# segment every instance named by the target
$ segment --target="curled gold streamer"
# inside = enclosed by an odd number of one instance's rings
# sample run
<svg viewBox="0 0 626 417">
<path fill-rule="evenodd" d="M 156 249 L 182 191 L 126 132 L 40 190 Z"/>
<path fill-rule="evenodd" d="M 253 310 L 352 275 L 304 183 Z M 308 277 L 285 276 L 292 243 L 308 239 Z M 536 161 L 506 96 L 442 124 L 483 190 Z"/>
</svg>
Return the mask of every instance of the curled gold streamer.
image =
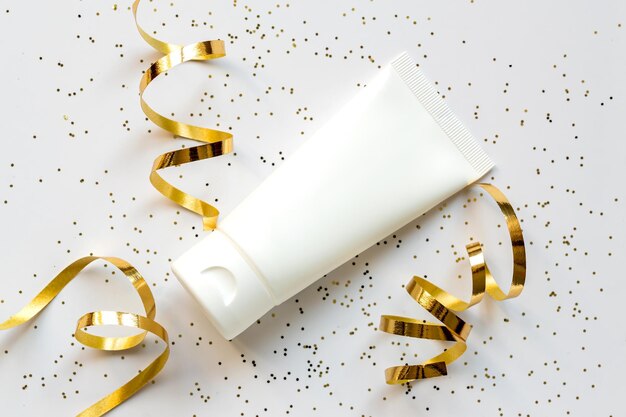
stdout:
<svg viewBox="0 0 626 417">
<path fill-rule="evenodd" d="M 513 275 L 510 289 L 506 293 L 501 290 L 487 266 L 480 242 L 474 242 L 466 245 L 472 272 L 472 294 L 469 301 L 463 301 L 432 283 L 419 276 L 414 276 L 406 286 L 406 290 L 415 301 L 443 324 L 437 324 L 401 316 L 381 315 L 379 329 L 392 334 L 410 337 L 455 342 L 452 347 L 420 364 L 393 366 L 385 370 L 386 383 L 391 384 L 399 384 L 447 374 L 447 366 L 460 357 L 465 351 L 467 346 L 466 341 L 472 327 L 453 312 L 463 311 L 480 302 L 486 293 L 496 300 L 500 301 L 518 296 L 523 290 L 526 273 L 526 261 L 525 248 L 521 226 L 512 206 L 502 192 L 492 184 L 478 184 L 496 201 L 505 218 L 512 245 L 513 257 Z"/>
<path fill-rule="evenodd" d="M 119 269 L 129 280 L 138 294 L 145 310 L 145 316 L 133 313 L 113 311 L 99 311 L 86 313 L 78 319 L 74 336 L 82 344 L 99 350 L 114 351 L 125 350 L 135 347 L 143 341 L 148 332 L 160 338 L 165 344 L 165 350 L 136 376 L 80 413 L 79 417 L 94 417 L 103 415 L 131 397 L 159 373 L 169 358 L 169 343 L 167 330 L 155 321 L 156 309 L 154 298 L 148 285 L 141 274 L 128 262 L 119 258 L 111 257 L 88 256 L 76 260 L 64 269 L 53 279 L 25 306 L 18 312 L 0 324 L 0 330 L 6 330 L 23 324 L 34 318 L 49 305 L 52 300 L 86 267 L 96 260 L 102 260 L 110 263 Z M 143 332 L 130 336 L 118 337 L 100 336 L 86 332 L 87 327 L 113 325 L 139 329 Z"/>
<path fill-rule="evenodd" d="M 38 294 L 21 310 L 0 325 L 0 330 L 5 330 L 24 324 L 38 315 L 86 266 L 99 259 L 109 262 L 122 271 L 129 279 L 140 297 L 146 312 L 145 316 L 132 313 L 112 311 L 101 311 L 86 313 L 78 320 L 74 336 L 82 344 L 99 350 L 116 351 L 130 349 L 141 343 L 149 331 L 165 343 L 165 350 L 136 376 L 80 413 L 81 417 L 101 416 L 127 400 L 158 374 L 167 362 L 170 350 L 167 330 L 154 320 L 156 310 L 153 295 L 141 274 L 129 263 L 119 258 L 89 256 L 78 259 L 64 269 Z M 193 162 L 232 152 L 232 133 L 186 124 L 163 116 L 150 107 L 143 97 L 144 91 L 155 78 L 182 63 L 194 60 L 203 61 L 225 56 L 223 40 L 213 40 L 182 46 L 161 41 L 151 36 L 141 28 L 137 20 L 137 11 L 140 0 L 134 0 L 132 10 L 136 26 L 143 39 L 154 48 L 164 54 L 145 71 L 140 82 L 140 104 L 145 115 L 158 126 L 176 135 L 202 142 L 199 146 L 168 152 L 157 157 L 154 161 L 150 175 L 150 183 L 166 197 L 203 217 L 204 230 L 215 228 L 219 211 L 213 206 L 180 190 L 165 180 L 158 171 L 165 168 Z M 87 328 L 104 325 L 112 325 L 135 328 L 143 331 L 136 335 L 121 337 L 106 337 L 88 333 Z"/>
<path fill-rule="evenodd" d="M 140 82 L 140 104 L 144 113 L 153 123 L 177 136 L 188 138 L 204 144 L 196 146 L 168 152 L 159 156 L 154 160 L 150 175 L 150 182 L 159 192 L 172 201 L 202 216 L 204 230 L 216 228 L 219 210 L 210 204 L 183 191 L 166 181 L 159 173 L 160 169 L 181 165 L 214 157 L 229 153 L 233 150 L 233 135 L 227 132 L 188 124 L 168 118 L 158 113 L 148 105 L 143 96 L 145 90 L 154 79 L 176 66 L 189 61 L 204 61 L 219 58 L 225 56 L 225 49 L 223 40 L 210 40 L 182 46 L 169 43 L 154 38 L 141 28 L 138 22 L 137 13 L 140 0 L 135 0 L 132 6 L 133 14 L 138 31 L 144 40 L 155 49 L 165 55 L 153 63 L 144 73 Z"/>
</svg>

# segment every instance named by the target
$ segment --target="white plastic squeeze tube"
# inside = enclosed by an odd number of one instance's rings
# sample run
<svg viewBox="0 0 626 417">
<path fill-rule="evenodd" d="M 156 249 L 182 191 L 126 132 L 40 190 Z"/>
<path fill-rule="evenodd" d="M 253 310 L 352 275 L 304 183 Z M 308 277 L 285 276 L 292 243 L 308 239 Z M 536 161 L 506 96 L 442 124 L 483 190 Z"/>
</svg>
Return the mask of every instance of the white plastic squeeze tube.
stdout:
<svg viewBox="0 0 626 417">
<path fill-rule="evenodd" d="M 494 165 L 405 52 L 394 60 L 275 171 L 218 225 L 216 229 L 172 264 L 173 271 L 184 286 L 202 306 L 213 324 L 226 339 L 234 338 L 272 308 L 288 299 L 323 276 L 484 175 Z"/>
</svg>

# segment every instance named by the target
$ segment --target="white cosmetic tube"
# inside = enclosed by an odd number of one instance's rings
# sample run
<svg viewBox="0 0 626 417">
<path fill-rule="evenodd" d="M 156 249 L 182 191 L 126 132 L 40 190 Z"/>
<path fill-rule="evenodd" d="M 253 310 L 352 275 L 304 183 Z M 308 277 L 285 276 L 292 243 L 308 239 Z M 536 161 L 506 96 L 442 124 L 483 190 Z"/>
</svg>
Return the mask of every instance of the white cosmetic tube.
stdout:
<svg viewBox="0 0 626 417">
<path fill-rule="evenodd" d="M 283 302 L 331 271 L 484 175 L 494 165 L 405 52 L 393 61 L 278 168 L 219 224 L 218 228 L 174 262 L 171 267 L 179 280 L 200 304 L 213 324 L 226 339 L 233 339 L 273 307 Z"/>
</svg>

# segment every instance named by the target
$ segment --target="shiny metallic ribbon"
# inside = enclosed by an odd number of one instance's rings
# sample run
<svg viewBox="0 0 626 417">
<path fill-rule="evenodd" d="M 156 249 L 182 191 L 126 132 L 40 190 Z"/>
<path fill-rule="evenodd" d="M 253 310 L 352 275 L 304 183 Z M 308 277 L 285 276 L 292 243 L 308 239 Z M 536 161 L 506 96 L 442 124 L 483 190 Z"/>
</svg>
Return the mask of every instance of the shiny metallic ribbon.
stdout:
<svg viewBox="0 0 626 417">
<path fill-rule="evenodd" d="M 440 354 L 420 364 L 394 366 L 384 370 L 387 384 L 398 384 L 447 374 L 447 366 L 461 356 L 466 350 L 466 341 L 472 327 L 453 312 L 463 311 L 480 302 L 486 293 L 496 300 L 500 301 L 518 296 L 523 290 L 526 273 L 526 261 L 525 248 L 521 226 L 510 203 L 501 191 L 491 184 L 478 184 L 496 201 L 505 218 L 512 245 L 513 257 L 513 273 L 511 286 L 507 294 L 501 290 L 486 264 L 480 242 L 476 242 L 466 245 L 472 273 L 472 295 L 467 303 L 421 277 L 414 276 L 406 286 L 406 290 L 413 299 L 443 324 L 437 324 L 411 318 L 388 315 L 381 316 L 379 329 L 392 334 L 410 337 L 455 342 L 453 346 Z"/>
<path fill-rule="evenodd" d="M 188 124 L 165 117 L 151 108 L 143 98 L 144 91 L 155 78 L 176 66 L 189 61 L 204 61 L 219 58 L 225 56 L 225 49 L 223 40 L 212 40 L 199 42 L 184 46 L 172 44 L 154 38 L 141 28 L 137 20 L 137 11 L 140 0 L 135 0 L 132 9 L 138 31 L 144 40 L 155 49 L 165 55 L 160 58 L 145 71 L 140 83 L 140 104 L 144 113 L 153 123 L 177 136 L 195 140 L 204 144 L 193 147 L 168 152 L 159 156 L 154 160 L 150 175 L 150 182 L 159 192 L 172 201 L 202 216 L 204 229 L 208 230 L 216 228 L 219 211 L 214 206 L 179 189 L 168 182 L 159 174 L 159 170 L 173 166 L 181 165 L 214 157 L 229 153 L 233 150 L 233 135 L 227 132 Z"/>
<path fill-rule="evenodd" d="M 167 332 L 163 327 L 154 320 L 156 313 L 155 301 L 148 285 L 142 276 L 131 264 L 120 258 L 110 257 L 87 256 L 76 260 L 64 269 L 38 294 L 24 307 L 17 313 L 4 322 L 0 323 L 0 330 L 6 330 L 24 324 L 35 317 L 86 267 L 96 260 L 101 260 L 111 263 L 121 271 L 129 280 L 141 299 L 145 312 L 145 316 L 133 313 L 113 311 L 99 311 L 86 313 L 78 319 L 74 336 L 81 344 L 97 349 L 109 351 L 116 351 L 130 349 L 140 344 L 149 332 L 160 338 L 165 344 L 165 350 L 136 376 L 80 413 L 80 417 L 90 417 L 101 416 L 131 397 L 158 374 L 168 360 L 169 354 L 169 344 Z M 111 325 L 138 329 L 143 331 L 135 335 L 121 337 L 99 336 L 86 332 L 88 327 Z"/>
<path fill-rule="evenodd" d="M 116 266 L 127 276 L 140 296 L 146 312 L 146 316 L 131 313 L 111 311 L 99 311 L 85 314 L 78 321 L 74 337 L 84 345 L 101 350 L 115 351 L 129 349 L 142 343 L 148 331 L 162 339 L 165 344 L 165 350 L 135 377 L 79 414 L 86 417 L 101 416 L 128 399 L 158 374 L 169 358 L 169 344 L 167 332 L 161 325 L 154 321 L 156 310 L 153 296 L 144 279 L 132 265 L 119 258 L 89 256 L 76 260 L 57 275 L 28 305 L 0 325 L 0 330 L 13 328 L 30 320 L 40 313 L 80 271 L 97 259 L 102 259 Z M 175 66 L 191 60 L 208 60 L 225 56 L 224 42 L 220 40 L 200 42 L 185 46 L 175 45 L 158 40 L 142 29 L 137 20 L 137 10 L 140 0 L 135 0 L 132 9 L 137 29 L 144 40 L 154 48 L 165 55 L 152 64 L 140 79 L 140 104 L 145 115 L 158 126 L 178 136 L 189 138 L 204 143 L 198 146 L 165 153 L 155 159 L 150 176 L 150 181 L 155 188 L 169 199 L 202 216 L 204 229 L 215 229 L 219 211 L 211 205 L 180 190 L 163 179 L 158 171 L 167 167 L 180 165 L 232 152 L 232 135 L 226 132 L 187 124 L 170 119 L 156 112 L 144 100 L 143 93 L 152 80 Z M 136 335 L 124 337 L 103 337 L 86 332 L 87 327 L 114 325 L 135 328 L 144 331 Z"/>
</svg>

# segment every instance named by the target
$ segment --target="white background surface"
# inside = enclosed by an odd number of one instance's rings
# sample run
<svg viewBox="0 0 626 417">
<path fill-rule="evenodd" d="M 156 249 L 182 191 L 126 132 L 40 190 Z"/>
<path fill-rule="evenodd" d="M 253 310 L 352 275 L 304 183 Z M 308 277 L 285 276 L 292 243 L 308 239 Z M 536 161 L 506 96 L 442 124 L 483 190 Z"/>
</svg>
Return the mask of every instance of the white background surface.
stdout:
<svg viewBox="0 0 626 417">
<path fill-rule="evenodd" d="M 153 157 L 182 145 L 146 120 L 139 107 L 137 91 L 140 74 L 158 55 L 137 35 L 128 4 L 108 2 L 2 2 L 0 9 L 2 152 L 0 156 L 0 203 L 1 251 L 0 312 L 4 318 L 18 310 L 66 264 L 88 253 L 119 256 L 135 264 L 153 286 L 157 304 L 157 320 L 169 330 L 172 343 L 171 361 L 153 383 L 110 415 L 181 416 L 235 415 L 360 416 L 403 415 L 532 416 L 626 416 L 623 403 L 626 336 L 622 320 L 624 223 L 624 129 L 626 50 L 626 6 L 621 2 L 433 2 L 331 1 L 276 3 L 253 1 L 217 2 L 147 2 L 140 7 L 140 20 L 165 40 L 180 43 L 219 38 L 227 41 L 227 58 L 179 67 L 146 94 L 157 110 L 197 124 L 233 130 L 237 154 L 172 170 L 165 175 L 182 188 L 217 202 L 225 215 L 388 61 L 406 49 L 498 165 L 487 178 L 506 192 L 523 222 L 528 252 L 528 282 L 522 297 L 498 304 L 488 300 L 462 315 L 474 325 L 466 355 L 449 367 L 449 376 L 414 383 L 410 388 L 384 384 L 383 369 L 398 363 L 423 361 L 443 347 L 438 342 L 401 339 L 375 330 L 381 313 L 428 318 L 401 288 L 414 274 L 424 275 L 460 295 L 470 291 L 467 261 L 455 262 L 470 237 L 483 241 L 490 266 L 503 286 L 509 278 L 510 251 L 500 213 L 486 198 L 464 205 L 477 192 L 465 191 L 332 273 L 268 315 L 232 343 L 222 340 L 170 273 L 169 262 L 203 236 L 200 219 L 168 202 L 146 180 Z M 35 322 L 0 335 L 0 399 L 5 415 L 75 414 L 129 379 L 161 350 L 157 344 L 116 355 L 82 348 L 72 337 L 75 320 L 85 312 L 102 309 L 142 311 L 136 296 L 122 277 L 101 265 L 92 267 L 66 289 Z"/>
</svg>

